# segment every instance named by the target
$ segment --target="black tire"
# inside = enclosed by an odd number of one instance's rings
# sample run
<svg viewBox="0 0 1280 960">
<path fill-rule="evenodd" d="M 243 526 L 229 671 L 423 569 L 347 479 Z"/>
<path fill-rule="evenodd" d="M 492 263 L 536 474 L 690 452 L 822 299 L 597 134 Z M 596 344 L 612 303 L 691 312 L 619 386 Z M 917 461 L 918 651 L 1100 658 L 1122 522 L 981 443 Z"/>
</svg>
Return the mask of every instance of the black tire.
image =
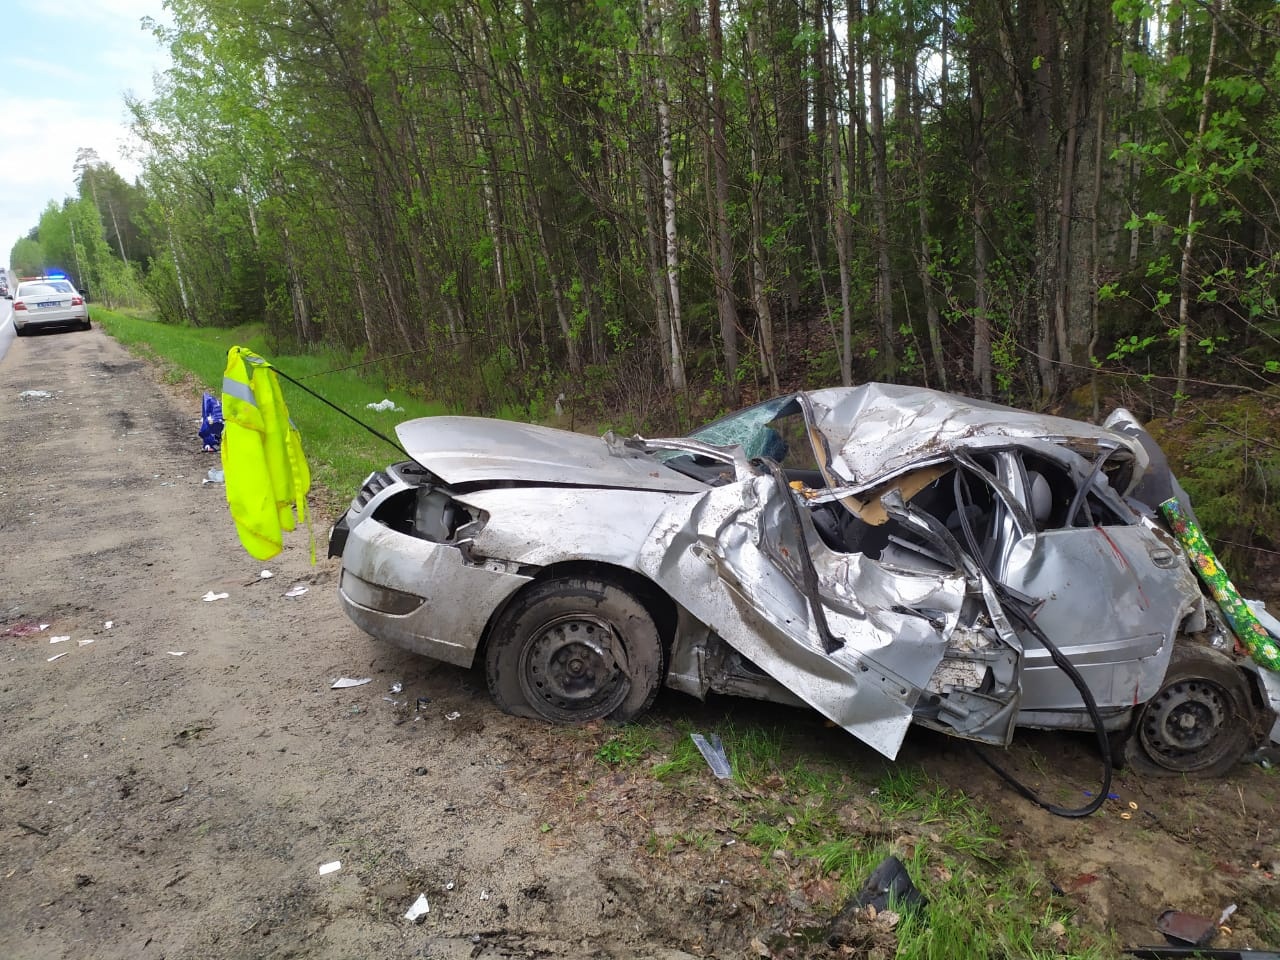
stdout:
<svg viewBox="0 0 1280 960">
<path fill-rule="evenodd" d="M 664 675 L 664 650 L 658 630 L 644 603 L 614 583 L 590 577 L 574 576 L 537 582 L 516 597 L 494 623 L 487 645 L 485 661 L 488 686 L 495 701 L 505 712 L 564 724 L 604 719 L 622 723 L 646 711 L 656 697 Z"/>
<path fill-rule="evenodd" d="M 17 337 L 22 337 L 27 335 L 27 331 L 23 328 L 19 327 L 15 324 L 15 333 Z"/>
<path fill-rule="evenodd" d="M 1138 709 L 1122 754 L 1126 764 L 1139 773 L 1161 776 L 1186 775 L 1205 778 L 1223 776 L 1239 763 L 1252 745 L 1255 717 L 1245 674 L 1226 655 L 1207 647 L 1180 642 L 1175 648 L 1161 690 Z"/>
<path fill-rule="evenodd" d="M 83 331 L 88 331 L 92 329 L 92 324 L 90 319 L 87 316 L 80 328 Z"/>
</svg>

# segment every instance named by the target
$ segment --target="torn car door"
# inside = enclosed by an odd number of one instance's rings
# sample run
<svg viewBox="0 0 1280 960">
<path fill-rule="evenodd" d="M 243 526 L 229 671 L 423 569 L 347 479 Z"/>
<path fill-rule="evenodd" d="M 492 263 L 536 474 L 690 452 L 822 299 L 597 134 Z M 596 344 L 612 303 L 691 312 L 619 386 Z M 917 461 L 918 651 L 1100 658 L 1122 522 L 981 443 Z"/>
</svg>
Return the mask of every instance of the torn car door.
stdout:
<svg viewBox="0 0 1280 960">
<path fill-rule="evenodd" d="M 833 551 L 818 538 L 806 507 L 779 476 L 750 476 L 677 505 L 656 525 L 641 556 L 642 571 L 740 653 L 826 717 L 890 758 L 895 756 L 919 706 L 944 699 L 931 685 L 965 611 L 970 578 L 961 564 L 928 560 L 915 568 L 880 563 L 861 553 Z M 891 495 L 882 502 L 901 524 L 914 527 L 925 540 L 935 536 L 927 521 Z M 1008 715 L 1017 697 L 1017 651 L 1002 646 L 1006 674 L 1014 677 L 998 706 Z M 990 730 L 976 725 L 964 735 L 1005 744 L 1011 731 L 1004 718 Z"/>
</svg>

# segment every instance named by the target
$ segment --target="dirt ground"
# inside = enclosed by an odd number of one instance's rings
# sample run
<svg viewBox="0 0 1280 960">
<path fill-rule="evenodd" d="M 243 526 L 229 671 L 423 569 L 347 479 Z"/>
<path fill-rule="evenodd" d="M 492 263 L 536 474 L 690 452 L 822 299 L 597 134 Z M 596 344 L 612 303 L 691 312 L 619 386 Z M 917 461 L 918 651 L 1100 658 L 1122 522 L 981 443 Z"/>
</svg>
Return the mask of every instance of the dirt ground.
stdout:
<svg viewBox="0 0 1280 960">
<path fill-rule="evenodd" d="M 838 908 L 797 890 L 779 897 L 779 874 L 741 844 L 655 854 L 645 838 L 708 821 L 722 786 L 708 777 L 706 797 L 694 804 L 648 777 L 611 771 L 592 757 L 601 733 L 556 729 L 502 715 L 490 704 L 481 675 L 436 664 L 376 643 L 346 621 L 335 598 L 336 561 L 309 562 L 306 531 L 291 534 L 284 553 L 263 566 L 240 549 L 219 485 L 201 483 L 216 457 L 199 452 L 197 399 L 187 390 L 162 385 L 151 367 L 98 331 L 15 340 L 0 371 L 0 958 L 170 958 L 615 957 L 756 956 L 790 928 Z M 1276 774 L 1253 764 L 1216 783 L 1138 780 L 1120 773 L 1105 811 L 1083 822 L 1055 818 L 1022 801 L 954 741 L 913 735 L 902 760 L 987 803 L 1007 842 L 1038 865 L 1087 924 L 1117 931 L 1125 943 L 1154 943 L 1153 918 L 1169 906 L 1208 914 L 1237 902 L 1229 945 L 1262 947 L 1277 905 Z M 1097 784 L 1097 755 L 1079 738 L 1029 735 L 1004 757 L 1022 777 L 1073 804 Z M 854 767 L 884 768 L 874 754 L 801 712 L 776 713 Z M 664 694 L 657 713 L 713 725 L 727 707 Z M 431 911 L 416 925 L 401 916 L 422 893 Z M 330 689 L 342 676 L 373 678 L 363 687 Z M 332 516 L 313 523 L 320 555 Z"/>
</svg>

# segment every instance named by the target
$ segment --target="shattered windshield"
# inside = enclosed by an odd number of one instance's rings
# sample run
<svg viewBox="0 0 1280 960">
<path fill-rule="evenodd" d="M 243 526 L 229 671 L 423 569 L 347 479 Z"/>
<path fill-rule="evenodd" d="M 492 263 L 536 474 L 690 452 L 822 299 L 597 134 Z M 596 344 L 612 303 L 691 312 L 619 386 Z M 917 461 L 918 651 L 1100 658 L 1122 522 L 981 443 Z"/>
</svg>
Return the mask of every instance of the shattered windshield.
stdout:
<svg viewBox="0 0 1280 960">
<path fill-rule="evenodd" d="M 766 457 L 782 462 L 786 455 L 786 444 L 780 433 L 772 424 L 788 412 L 788 407 L 796 407 L 794 394 L 763 402 L 734 413 L 704 426 L 690 434 L 690 439 L 719 446 L 741 446 L 748 459 Z"/>
</svg>

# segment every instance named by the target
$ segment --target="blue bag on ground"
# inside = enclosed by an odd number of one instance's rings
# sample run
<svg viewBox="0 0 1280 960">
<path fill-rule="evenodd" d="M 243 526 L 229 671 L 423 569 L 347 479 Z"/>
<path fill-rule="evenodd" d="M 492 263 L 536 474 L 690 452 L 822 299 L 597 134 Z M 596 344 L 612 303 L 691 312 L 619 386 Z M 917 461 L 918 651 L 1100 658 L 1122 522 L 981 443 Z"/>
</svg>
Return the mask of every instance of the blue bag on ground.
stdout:
<svg viewBox="0 0 1280 960">
<path fill-rule="evenodd" d="M 205 392 L 203 396 L 201 424 L 199 435 L 203 443 L 203 452 L 218 452 L 220 448 L 223 426 L 222 402 L 211 393 Z"/>
</svg>

